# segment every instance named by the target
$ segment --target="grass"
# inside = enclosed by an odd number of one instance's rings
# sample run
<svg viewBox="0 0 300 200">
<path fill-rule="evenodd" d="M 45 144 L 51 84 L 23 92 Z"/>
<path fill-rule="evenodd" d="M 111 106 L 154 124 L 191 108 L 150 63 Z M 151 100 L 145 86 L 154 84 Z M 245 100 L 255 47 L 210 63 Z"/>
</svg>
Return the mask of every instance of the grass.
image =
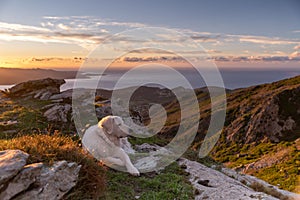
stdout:
<svg viewBox="0 0 300 200">
<path fill-rule="evenodd" d="M 257 161 L 261 156 L 275 151 L 276 145 L 275 145 L 271 143 L 261 143 L 257 145 L 251 144 L 243 144 L 235 143 L 227 146 L 225 145 L 221 145 L 217 147 L 217 151 L 213 156 L 216 160 L 216 161 L 224 163 L 228 162 L 232 163 L 228 167 L 236 167 L 242 165 L 248 164 L 252 162 Z M 237 155 L 241 155 L 242 154 L 245 156 L 240 157 Z"/>
<path fill-rule="evenodd" d="M 180 199 L 185 200 L 194 199 L 192 186 L 188 182 L 186 177 L 185 179 L 186 174 L 178 165 L 177 163 L 173 163 L 167 167 L 161 172 L 157 174 L 155 172 L 143 174 L 139 177 L 134 177 L 126 173 L 119 172 L 113 171 L 108 171 L 107 177 L 109 181 L 107 187 L 107 192 L 104 197 L 99 199 L 108 199 L 106 200 L 115 199 L 121 200 L 124 199 L 136 199 L 137 196 L 141 200 L 156 199 L 154 200 L 176 199 Z"/>
<path fill-rule="evenodd" d="M 106 167 L 101 165 L 93 158 L 85 153 L 80 146 L 78 141 L 74 141 L 70 137 L 57 134 L 53 135 L 42 135 L 34 134 L 30 135 L 25 135 L 10 139 L 0 139 L 0 150 L 13 149 L 19 149 L 26 152 L 30 155 L 26 164 L 41 162 L 49 165 L 54 162 L 60 160 L 66 160 L 70 162 L 75 162 L 82 165 L 79 176 L 79 180 L 77 184 L 64 198 L 67 199 L 122 199 L 134 199 L 138 196 L 142 199 L 193 199 L 193 187 L 189 184 L 186 172 L 179 167 L 177 163 L 174 163 L 167 167 L 160 173 L 155 173 L 155 172 L 143 174 L 139 177 L 135 177 L 127 173 L 111 170 Z"/>
<path fill-rule="evenodd" d="M 281 200 L 288 200 L 291 199 L 287 196 L 279 192 L 273 188 L 269 187 L 265 187 L 261 184 L 257 182 L 253 182 L 250 186 L 253 190 L 260 192 L 262 192 L 266 194 L 268 194 L 272 196 Z"/>
<path fill-rule="evenodd" d="M 6 126 L 0 126 L 0 150 L 13 149 L 19 149 L 26 152 L 30 155 L 27 161 L 27 164 L 42 162 L 49 165 L 56 161 L 63 160 L 71 162 L 76 162 L 82 166 L 79 175 L 79 179 L 77 184 L 69 193 L 65 195 L 64 199 L 133 199 L 138 195 L 142 199 L 193 199 L 193 190 L 184 175 L 184 171 L 175 163 L 168 167 L 162 172 L 158 174 L 154 173 L 150 173 L 144 174 L 140 177 L 134 177 L 127 173 L 112 170 L 102 165 L 96 160 L 81 149 L 78 138 L 72 138 L 63 134 L 65 131 L 50 130 L 51 126 L 42 115 L 41 108 L 52 102 L 37 100 L 25 100 L 21 102 L 16 99 L 12 99 L 1 103 L 0 112 L 0 121 L 17 120 L 17 124 Z M 132 144 L 141 144 L 146 142 L 152 144 L 165 145 L 167 141 L 156 136 L 147 139 L 137 138 L 131 138 Z M 6 130 L 15 130 L 14 134 L 10 133 L 4 134 Z M 40 134 L 44 132 L 48 134 Z"/>
<path fill-rule="evenodd" d="M 270 183 L 270 184 L 277 185 L 282 189 L 297 192 L 296 188 L 299 183 L 298 181 L 300 176 L 299 174 L 300 170 L 300 163 L 299 159 L 300 157 L 300 153 L 296 148 L 292 147 L 290 151 L 287 159 L 282 162 L 263 169 L 258 171 L 254 173 L 254 175 Z"/>
<path fill-rule="evenodd" d="M 277 144 L 268 142 L 264 143 L 261 143 L 257 145 L 253 144 L 239 145 L 238 143 L 232 144 L 227 146 L 223 144 L 217 147 L 216 153 L 212 154 L 213 158 L 217 161 L 223 163 L 228 167 L 233 168 L 238 167 L 245 167 L 246 165 L 260 160 L 261 158 L 270 156 L 271 158 L 277 152 L 283 149 L 288 150 L 288 155 L 281 161 L 279 163 L 273 164 L 271 166 L 255 170 L 251 170 L 251 174 L 273 185 L 277 185 L 279 188 L 290 191 L 296 192 L 296 187 L 298 183 L 300 166 L 299 158 L 300 156 L 300 152 L 296 148 L 294 143 L 290 142 L 282 142 Z"/>
<path fill-rule="evenodd" d="M 0 121 L 3 122 L 11 120 L 12 121 L 16 120 L 19 123 L 11 125 L 0 125 L 0 139 L 9 139 L 15 137 L 19 135 L 30 133 L 34 130 L 39 133 L 49 131 L 49 124 L 45 121 L 47 121 L 40 109 L 50 101 L 44 101 L 38 100 L 32 101 L 26 100 L 28 101 L 23 101 L 22 105 L 17 102 L 17 100 L 10 100 L 1 104 L 0 111 Z M 9 130 L 13 130 L 16 132 L 14 133 L 5 134 L 5 131 L 9 131 Z"/>
<path fill-rule="evenodd" d="M 146 143 L 151 144 L 155 145 L 154 144 L 162 146 L 165 146 L 169 142 L 168 140 L 161 137 L 157 135 L 154 135 L 154 136 L 146 138 L 130 137 L 129 138 L 129 142 L 133 145 L 140 145 Z"/>
</svg>

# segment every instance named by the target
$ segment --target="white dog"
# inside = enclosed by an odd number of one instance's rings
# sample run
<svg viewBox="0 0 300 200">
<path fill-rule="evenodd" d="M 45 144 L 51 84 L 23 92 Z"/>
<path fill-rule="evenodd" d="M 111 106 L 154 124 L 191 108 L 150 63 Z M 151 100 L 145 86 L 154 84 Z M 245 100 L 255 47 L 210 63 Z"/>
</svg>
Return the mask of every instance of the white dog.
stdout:
<svg viewBox="0 0 300 200">
<path fill-rule="evenodd" d="M 86 130 L 84 135 L 82 139 L 83 146 L 96 158 L 103 161 L 106 165 L 115 164 L 121 166 L 125 166 L 129 173 L 135 176 L 139 176 L 140 174 L 138 170 L 134 167 L 129 157 L 125 151 L 121 148 L 120 139 L 128 136 L 130 129 L 126 126 L 121 118 L 117 116 L 108 116 L 100 120 L 98 124 L 90 127 Z"/>
</svg>

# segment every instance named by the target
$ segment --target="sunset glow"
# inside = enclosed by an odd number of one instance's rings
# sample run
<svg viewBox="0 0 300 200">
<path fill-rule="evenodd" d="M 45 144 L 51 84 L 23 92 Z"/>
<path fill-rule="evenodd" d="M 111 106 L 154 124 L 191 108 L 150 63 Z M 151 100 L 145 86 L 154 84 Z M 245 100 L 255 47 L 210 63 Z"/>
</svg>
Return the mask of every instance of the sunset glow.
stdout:
<svg viewBox="0 0 300 200">
<path fill-rule="evenodd" d="M 110 19 L 100 15 L 100 11 L 96 13 L 92 10 L 91 15 L 87 16 L 74 15 L 71 13 L 58 14 L 63 10 L 58 11 L 56 15 L 50 15 L 40 12 L 34 13 L 35 17 L 22 19 L 21 15 L 25 15 L 25 11 L 20 9 L 20 17 L 17 19 L 8 14 L 12 9 L 19 9 L 14 6 L 14 3 L 0 2 L 0 5 L 3 9 L 0 17 L 0 67 L 5 67 L 14 68 L 18 67 L 25 68 L 33 68 L 37 67 L 44 68 L 71 69 L 77 69 L 86 59 L 90 51 L 115 34 L 128 29 L 139 28 L 149 26 L 155 26 L 158 24 L 146 22 L 144 24 L 142 18 L 138 20 Z M 177 31 L 190 37 L 197 43 L 203 46 L 206 51 L 219 67 L 224 68 L 238 67 L 255 68 L 279 68 L 284 65 L 285 68 L 298 69 L 300 62 L 300 56 L 299 49 L 300 43 L 299 34 L 299 21 L 294 16 L 294 19 L 289 18 L 290 29 L 276 30 L 276 34 L 271 28 L 264 35 L 258 28 L 253 25 L 253 33 L 244 35 L 244 31 L 231 31 L 226 28 L 218 30 L 211 28 L 211 23 L 198 27 L 190 26 L 187 28 L 186 24 L 182 24 L 184 28 L 173 28 Z M 141 63 L 148 62 L 154 56 L 163 56 L 165 55 L 151 54 L 148 52 L 137 55 Z M 132 57 L 118 62 L 118 66 L 133 66 L 139 62 L 132 62 Z M 179 67 L 181 63 L 175 59 L 167 63 Z M 26 7 L 29 5 L 19 1 L 19 8 Z M 164 35 L 165 39 L 169 40 L 173 39 L 171 35 Z M 191 56 L 194 52 L 185 52 L 184 56 Z M 286 23 L 284 16 L 279 23 Z M 39 4 L 35 6 L 41 8 L 46 5 Z M 292 11 L 292 7 L 287 7 L 283 9 Z M 123 43 L 128 43 L 127 39 L 123 37 Z M 244 12 L 245 19 L 250 13 Z M 118 51 L 118 49 L 113 49 L 110 51 Z M 243 19 L 243 14 L 238 16 Z M 237 27 L 240 22 L 236 21 Z M 108 52 L 107 58 L 111 57 Z M 265 21 L 270 18 L 266 16 Z M 55 9 L 52 5 L 50 9 Z M 206 17 L 211 17 L 207 13 Z M 143 14 L 143 18 L 148 17 Z M 171 29 L 170 25 L 165 24 Z"/>
</svg>

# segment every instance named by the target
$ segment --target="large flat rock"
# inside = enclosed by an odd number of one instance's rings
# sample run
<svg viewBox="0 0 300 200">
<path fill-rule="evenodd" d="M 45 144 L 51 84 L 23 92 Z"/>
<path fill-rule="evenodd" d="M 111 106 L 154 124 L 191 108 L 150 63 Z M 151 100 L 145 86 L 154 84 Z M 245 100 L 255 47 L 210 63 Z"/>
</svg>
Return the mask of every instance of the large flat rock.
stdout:
<svg viewBox="0 0 300 200">
<path fill-rule="evenodd" d="M 61 199 L 66 193 L 76 185 L 78 178 L 79 173 L 81 166 L 75 163 L 70 163 L 66 161 L 59 161 L 54 163 L 52 167 L 43 167 L 40 175 L 36 179 L 35 186 L 30 190 L 24 192 L 13 198 L 13 200 L 39 200 L 43 199 L 48 200 L 57 200 Z"/>
<path fill-rule="evenodd" d="M 29 155 L 26 153 L 19 150 L 7 150 L 3 151 L 0 151 L 0 190 L 6 182 L 18 174 L 26 164 L 26 161 Z"/>
<path fill-rule="evenodd" d="M 12 179 L 8 184 L 4 191 L 2 192 L 0 192 L 0 199 L 3 200 L 9 200 L 16 195 L 25 190 L 28 189 L 31 184 L 35 183 L 38 177 L 39 175 L 40 177 L 41 170 L 43 166 L 43 163 L 36 163 L 34 164 L 26 165 L 19 174 Z"/>
<path fill-rule="evenodd" d="M 264 193 L 255 191 L 249 187 L 243 184 L 239 181 L 232 178 L 226 175 L 219 171 L 212 169 L 201 164 L 197 162 L 188 160 L 183 158 L 178 161 L 180 165 L 185 165 L 186 171 L 190 173 L 190 177 L 189 179 L 194 188 L 197 190 L 195 199 L 198 200 L 206 199 L 209 200 L 222 200 L 226 199 L 235 200 L 252 200 L 256 199 L 265 200 L 274 200 L 279 198 L 273 197 Z"/>
</svg>

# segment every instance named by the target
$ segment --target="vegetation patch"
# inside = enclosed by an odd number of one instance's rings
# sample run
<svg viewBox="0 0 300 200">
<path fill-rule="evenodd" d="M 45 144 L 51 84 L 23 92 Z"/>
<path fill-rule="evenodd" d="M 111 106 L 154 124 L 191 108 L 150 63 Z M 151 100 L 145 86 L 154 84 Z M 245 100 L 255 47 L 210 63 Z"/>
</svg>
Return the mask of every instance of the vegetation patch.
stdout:
<svg viewBox="0 0 300 200">
<path fill-rule="evenodd" d="M 186 176 L 186 172 L 179 167 L 177 163 L 173 163 L 164 169 L 163 171 L 158 173 L 154 172 L 143 174 L 139 177 L 135 177 L 130 175 L 131 174 L 111 170 L 107 172 L 108 183 L 107 184 L 107 191 L 102 199 L 127 199 L 137 199 L 143 200 L 154 199 L 158 200 L 173 199 L 180 199 L 185 200 L 194 199 L 192 186 L 189 183 Z"/>
<path fill-rule="evenodd" d="M 77 185 L 66 195 L 65 199 L 96 199 L 103 195 L 105 190 L 106 176 L 106 171 L 104 167 L 99 165 L 92 157 L 88 156 L 78 144 L 78 142 L 74 141 L 70 138 L 65 136 L 57 135 L 28 135 L 6 140 L 0 140 L 0 150 L 13 149 L 19 149 L 29 154 L 28 163 L 29 164 L 38 162 L 42 162 L 46 164 L 50 164 L 55 161 L 64 160 L 71 162 L 75 162 L 82 166 L 79 175 L 79 179 Z"/>
</svg>

